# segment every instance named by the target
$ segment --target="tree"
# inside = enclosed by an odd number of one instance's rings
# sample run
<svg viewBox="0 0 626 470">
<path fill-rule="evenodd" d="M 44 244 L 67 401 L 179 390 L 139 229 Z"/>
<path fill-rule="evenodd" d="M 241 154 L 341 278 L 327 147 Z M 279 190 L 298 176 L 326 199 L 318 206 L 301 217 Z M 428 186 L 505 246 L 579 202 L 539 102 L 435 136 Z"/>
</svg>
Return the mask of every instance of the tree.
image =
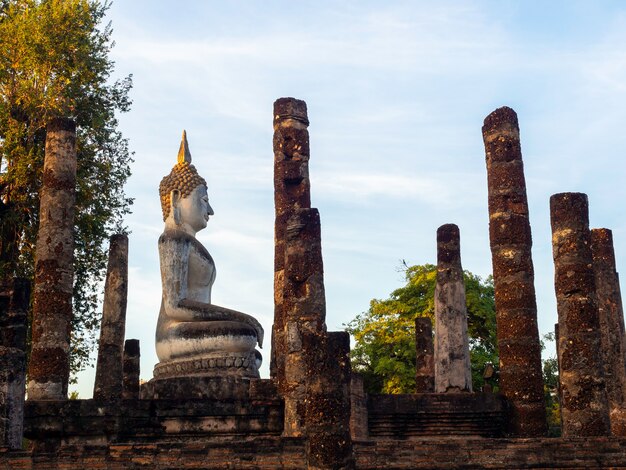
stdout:
<svg viewBox="0 0 626 470">
<path fill-rule="evenodd" d="M 543 360 L 543 368 L 544 390 L 548 428 L 548 435 L 554 437 L 559 437 L 561 434 L 561 421 L 559 397 L 559 378 L 558 361 L 555 355 Z M 555 334 L 551 332 L 543 335 L 542 348 L 543 351 L 545 342 L 551 342 L 555 341 Z"/>
<path fill-rule="evenodd" d="M 108 56 L 113 45 L 111 24 L 99 27 L 111 3 L 95 0 L 1 0 L 0 8 L 0 279 L 18 275 L 33 279 L 34 247 L 39 219 L 38 191 L 41 186 L 46 124 L 54 117 L 70 117 L 77 123 L 77 194 L 76 199 L 74 309 L 71 364 L 74 372 L 84 368 L 95 343 L 94 336 L 98 326 L 97 291 L 105 275 L 107 239 L 112 233 L 124 230 L 122 220 L 133 201 L 125 195 L 123 187 L 130 174 L 131 156 L 127 142 L 118 129 L 117 112 L 128 112 L 131 103 L 128 95 L 132 85 L 132 76 L 110 83 L 109 79 L 114 69 L 114 63 Z"/>
<path fill-rule="evenodd" d="M 406 285 L 392 292 L 389 298 L 384 300 L 375 299 L 371 300 L 369 310 L 359 315 L 347 325 L 346 329 L 355 339 L 356 343 L 351 352 L 352 368 L 364 376 L 365 388 L 368 393 L 413 393 L 415 389 L 415 352 L 414 319 L 418 317 L 434 318 L 434 292 L 436 284 L 436 265 L 404 266 Z M 486 363 L 498 364 L 495 317 L 495 306 L 493 282 L 491 276 L 484 280 L 468 271 L 464 272 L 468 318 L 468 326 L 472 367 L 473 387 L 479 389 L 483 384 L 483 371 Z"/>
</svg>

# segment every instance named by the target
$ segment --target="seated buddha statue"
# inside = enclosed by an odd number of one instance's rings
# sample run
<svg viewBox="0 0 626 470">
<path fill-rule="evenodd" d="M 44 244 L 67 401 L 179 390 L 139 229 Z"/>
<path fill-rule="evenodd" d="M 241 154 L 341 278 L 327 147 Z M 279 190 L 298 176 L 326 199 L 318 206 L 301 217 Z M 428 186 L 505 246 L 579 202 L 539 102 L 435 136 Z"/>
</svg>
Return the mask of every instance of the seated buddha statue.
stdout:
<svg viewBox="0 0 626 470">
<path fill-rule="evenodd" d="M 211 291 L 216 275 L 215 264 L 207 249 L 196 239 L 196 233 L 205 228 L 209 219 L 214 213 L 209 203 L 206 183 L 192 164 L 186 136 L 184 131 L 177 163 L 168 175 L 161 181 L 159 189 L 165 227 L 158 243 L 162 284 L 162 299 L 156 333 L 156 350 L 160 362 L 155 368 L 155 378 L 202 375 L 213 376 L 257 377 L 261 356 L 255 348 L 257 343 L 262 346 L 263 330 L 258 321 L 250 315 L 216 305 L 211 303 Z"/>
</svg>

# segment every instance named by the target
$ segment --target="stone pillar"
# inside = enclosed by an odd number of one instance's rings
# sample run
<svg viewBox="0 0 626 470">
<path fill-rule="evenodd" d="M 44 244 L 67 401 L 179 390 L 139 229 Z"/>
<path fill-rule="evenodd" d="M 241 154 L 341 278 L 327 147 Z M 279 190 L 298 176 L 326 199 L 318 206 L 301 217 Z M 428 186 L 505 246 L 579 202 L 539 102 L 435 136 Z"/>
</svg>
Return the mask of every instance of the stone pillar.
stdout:
<svg viewBox="0 0 626 470">
<path fill-rule="evenodd" d="M 416 393 L 430 393 L 434 392 L 434 352 L 432 322 L 431 319 L 426 317 L 415 318 L 416 361 Z"/>
<path fill-rule="evenodd" d="M 599 319 L 601 336 L 601 349 L 611 421 L 611 430 L 614 435 L 624 435 L 626 430 L 622 408 L 624 404 L 624 394 L 626 390 L 625 361 L 626 352 L 624 342 L 624 320 L 620 288 L 614 253 L 612 232 L 608 229 L 603 228 L 591 230 L 591 246 L 598 304 Z"/>
<path fill-rule="evenodd" d="M 308 118 L 306 102 L 292 98 L 279 98 L 274 104 L 274 134 L 273 141 L 274 163 L 275 213 L 275 254 L 274 283 L 275 307 L 271 349 L 270 372 L 272 378 L 283 379 L 284 371 L 285 340 L 283 336 L 284 327 L 283 292 L 285 252 L 285 242 L 287 221 L 296 208 L 310 208 L 310 185 L 308 169 L 309 151 Z"/>
<path fill-rule="evenodd" d="M 588 200 L 584 193 L 562 193 L 553 195 L 550 199 L 553 253 L 555 268 L 555 285 L 559 323 L 559 341 L 558 348 L 560 371 L 562 431 L 563 437 L 582 437 L 607 435 L 610 431 L 608 404 L 601 355 L 600 329 L 592 255 L 590 245 L 591 239 L 588 224 Z"/>
<path fill-rule="evenodd" d="M 40 218 L 35 255 L 35 277 L 33 303 L 32 342 L 28 376 L 28 397 L 32 400 L 55 400 L 66 399 L 70 368 L 69 363 L 70 337 L 72 313 L 75 191 L 76 179 L 76 127 L 74 122 L 68 119 L 55 119 L 48 124 L 46 136 L 43 184 L 40 194 Z"/>
<path fill-rule="evenodd" d="M 129 339 L 124 342 L 123 363 L 123 380 L 122 399 L 128 400 L 131 399 L 139 399 L 140 389 L 140 341 L 137 339 Z"/>
<path fill-rule="evenodd" d="M 30 284 L 27 279 L 15 278 L 6 285 L 0 286 L 0 447 L 6 447 L 13 450 L 22 448 L 24 422 L 25 379 L 26 369 L 26 334 L 28 311 L 30 300 Z"/>
<path fill-rule="evenodd" d="M 512 436 L 524 437 L 543 436 L 547 430 L 541 359 L 541 349 L 538 330 L 533 266 L 531 254 L 532 242 L 517 116 L 512 109 L 503 106 L 486 117 L 482 130 L 485 147 L 488 184 L 489 225 L 495 294 L 497 333 L 500 361 L 499 386 L 510 405 L 510 411 L 508 431 Z"/>
<path fill-rule="evenodd" d="M 437 281 L 435 291 L 435 344 L 434 353 L 435 393 L 456 392 L 472 392 L 472 384 L 467 327 L 467 313 L 464 281 L 460 255 L 460 236 L 458 227 L 453 224 L 447 224 L 440 227 L 437 231 Z"/>
<path fill-rule="evenodd" d="M 322 346 L 326 334 L 325 315 L 325 299 L 321 245 L 320 221 L 317 209 L 296 209 L 287 222 L 284 247 L 285 251 L 283 294 L 284 331 L 282 335 L 285 348 L 283 352 L 284 376 L 279 382 L 279 391 L 285 401 L 284 436 L 296 437 L 304 434 L 306 424 L 305 407 L 307 386 L 311 374 L 317 374 L 315 364 L 309 365 L 312 360 L 317 357 L 317 352 Z"/>
<path fill-rule="evenodd" d="M 323 337 L 321 342 L 313 335 L 304 338 L 305 349 L 311 350 L 308 369 L 309 373 L 305 405 L 306 414 L 307 440 L 306 444 L 308 469 L 355 469 L 350 430 L 350 381 L 351 369 L 349 357 L 350 339 L 348 332 L 330 332 Z"/>
<path fill-rule="evenodd" d="M 123 374 L 122 370 L 128 286 L 128 237 L 123 234 L 115 234 L 110 239 L 108 266 L 105 284 L 105 291 L 95 381 L 93 398 L 97 400 L 119 400 L 122 396 Z"/>
<path fill-rule="evenodd" d="M 369 436 L 368 423 L 367 395 L 364 389 L 364 381 L 362 375 L 353 372 L 351 375 L 350 388 L 350 432 L 352 440 L 366 440 Z"/>
</svg>

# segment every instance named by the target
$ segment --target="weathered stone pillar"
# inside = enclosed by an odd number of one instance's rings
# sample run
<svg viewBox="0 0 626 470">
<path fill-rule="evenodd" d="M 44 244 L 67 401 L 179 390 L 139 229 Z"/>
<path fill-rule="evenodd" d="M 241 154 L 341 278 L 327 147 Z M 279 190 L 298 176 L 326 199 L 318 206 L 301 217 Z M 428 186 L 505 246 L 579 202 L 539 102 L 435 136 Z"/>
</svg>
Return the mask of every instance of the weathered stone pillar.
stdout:
<svg viewBox="0 0 626 470">
<path fill-rule="evenodd" d="M 562 432 L 563 437 L 579 437 L 607 435 L 610 431 L 608 404 L 601 358 L 600 324 L 599 320 L 588 217 L 588 200 L 584 193 L 562 193 L 553 195 L 550 199 L 553 253 L 555 268 L 555 285 L 559 323 L 559 340 L 558 349 L 560 369 Z"/>
<path fill-rule="evenodd" d="M 69 376 L 69 360 L 73 281 L 74 219 L 76 174 L 76 127 L 74 122 L 68 119 L 55 119 L 47 125 L 43 179 L 43 184 L 40 194 L 40 218 L 35 255 L 35 274 L 31 353 L 28 374 L 28 398 L 34 400 L 53 400 L 66 399 Z"/>
<path fill-rule="evenodd" d="M 283 294 L 285 251 L 285 244 L 287 221 L 296 208 L 310 208 L 310 185 L 308 169 L 309 151 L 308 116 L 305 102 L 292 98 L 279 98 L 274 104 L 274 136 L 273 140 L 274 162 L 275 214 L 275 261 L 274 278 L 275 306 L 270 367 L 271 377 L 282 381 L 284 374 L 284 358 L 285 352 Z"/>
<path fill-rule="evenodd" d="M 123 357 L 123 381 L 122 398 L 126 400 L 129 399 L 139 399 L 140 389 L 140 341 L 137 339 L 129 339 L 125 341 Z"/>
<path fill-rule="evenodd" d="M 435 344 L 434 353 L 435 393 L 456 392 L 472 392 L 472 384 L 467 327 L 467 313 L 464 281 L 460 255 L 460 236 L 458 227 L 454 224 L 447 224 L 440 227 L 437 231 L 437 281 L 435 291 Z"/>
<path fill-rule="evenodd" d="M 27 279 L 15 278 L 6 285 L 0 286 L 0 447 L 7 447 L 11 449 L 21 449 L 23 437 L 26 363 L 26 332 L 28 312 L 30 300 L 30 284 Z"/>
<path fill-rule="evenodd" d="M 123 371 L 122 371 L 128 284 L 128 237 L 123 234 L 115 234 L 110 239 L 108 266 L 106 279 L 103 309 L 93 398 L 97 400 L 119 400 L 122 396 Z"/>
<path fill-rule="evenodd" d="M 320 219 L 317 209 L 296 209 L 287 222 L 284 247 L 285 253 L 283 288 L 283 312 L 284 331 L 281 335 L 284 339 L 284 350 L 283 354 L 284 374 L 283 379 L 279 381 L 279 391 L 285 400 L 284 435 L 294 437 L 303 435 L 306 427 L 306 418 L 305 405 L 307 397 L 307 388 L 312 375 L 320 374 L 310 362 L 319 356 L 318 350 L 322 347 L 326 335 L 325 314 L 325 299 L 321 245 Z"/>
<path fill-rule="evenodd" d="M 416 359 L 416 393 L 432 393 L 434 390 L 434 379 L 435 375 L 434 368 L 434 351 L 432 322 L 430 318 L 424 317 L 415 318 Z"/>
<path fill-rule="evenodd" d="M 626 429 L 623 406 L 626 391 L 625 360 L 626 352 L 624 342 L 624 320 L 621 295 L 614 253 L 612 232 L 608 229 L 602 228 L 591 230 L 591 246 L 598 304 L 599 319 L 601 336 L 601 349 L 609 408 L 612 434 L 619 435 L 625 435 Z"/>
<path fill-rule="evenodd" d="M 537 312 L 534 283 L 534 272 L 531 254 L 532 242 L 517 116 L 512 109 L 503 106 L 486 117 L 482 130 L 485 147 L 488 184 L 489 225 L 495 293 L 496 317 L 500 364 L 499 384 L 501 391 L 510 403 L 510 411 L 508 431 L 512 436 L 527 437 L 546 435 L 547 427 L 541 361 L 541 350 L 537 322 Z"/>
<path fill-rule="evenodd" d="M 369 437 L 368 423 L 367 395 L 364 389 L 364 381 L 362 375 L 352 371 L 350 385 L 350 433 L 353 440 L 364 440 Z"/>
<path fill-rule="evenodd" d="M 355 464 L 352 449 L 350 430 L 350 381 L 351 369 L 349 357 L 350 341 L 348 332 L 330 332 L 320 340 L 314 334 L 304 338 L 305 349 L 310 351 L 308 370 L 308 381 L 305 405 L 307 434 L 307 461 L 309 469 L 353 469 Z"/>
</svg>

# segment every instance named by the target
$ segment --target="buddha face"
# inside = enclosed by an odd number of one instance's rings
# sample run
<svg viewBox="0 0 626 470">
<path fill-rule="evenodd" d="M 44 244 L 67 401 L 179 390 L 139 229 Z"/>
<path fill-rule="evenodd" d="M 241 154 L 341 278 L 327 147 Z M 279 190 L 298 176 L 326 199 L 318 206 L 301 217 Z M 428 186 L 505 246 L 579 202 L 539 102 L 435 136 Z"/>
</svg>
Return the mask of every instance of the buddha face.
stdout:
<svg viewBox="0 0 626 470">
<path fill-rule="evenodd" d="M 210 205 L 207 192 L 207 188 L 203 185 L 198 185 L 187 197 L 181 198 L 175 194 L 172 194 L 172 203 L 174 210 L 176 224 L 184 230 L 194 234 L 199 231 L 205 228 L 210 216 L 214 214 L 213 210 Z"/>
</svg>

